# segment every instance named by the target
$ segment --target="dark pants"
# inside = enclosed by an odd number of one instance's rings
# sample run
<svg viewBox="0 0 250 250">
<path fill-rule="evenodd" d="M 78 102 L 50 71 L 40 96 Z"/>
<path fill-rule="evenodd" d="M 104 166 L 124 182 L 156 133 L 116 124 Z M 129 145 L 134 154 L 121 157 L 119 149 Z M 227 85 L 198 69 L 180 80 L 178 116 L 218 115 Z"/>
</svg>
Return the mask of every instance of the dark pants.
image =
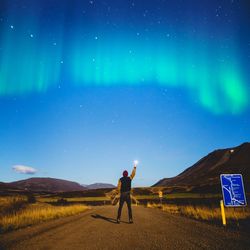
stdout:
<svg viewBox="0 0 250 250">
<path fill-rule="evenodd" d="M 132 219 L 132 215 L 131 202 L 130 192 L 123 192 L 125 193 L 121 193 L 120 198 L 118 213 L 117 218 L 120 219 L 121 217 L 122 208 L 125 201 L 127 203 L 128 211 L 129 220 L 130 219 Z"/>
</svg>

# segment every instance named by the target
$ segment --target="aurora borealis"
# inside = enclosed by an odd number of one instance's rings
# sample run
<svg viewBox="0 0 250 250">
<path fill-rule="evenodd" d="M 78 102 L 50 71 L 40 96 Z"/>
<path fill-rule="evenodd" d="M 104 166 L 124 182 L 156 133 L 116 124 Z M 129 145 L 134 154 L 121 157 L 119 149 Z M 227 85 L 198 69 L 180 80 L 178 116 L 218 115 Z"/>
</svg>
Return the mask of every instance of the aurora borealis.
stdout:
<svg viewBox="0 0 250 250">
<path fill-rule="evenodd" d="M 208 144 L 211 149 L 229 144 L 239 143 L 250 137 L 244 129 L 250 125 L 248 117 L 250 102 L 250 94 L 249 67 L 250 63 L 249 4 L 246 0 L 201 1 L 197 0 L 164 0 L 146 1 L 96 0 L 90 1 L 70 0 L 0 0 L 0 88 L 1 120 L 0 129 L 4 144 L 0 147 L 7 155 L 7 146 L 14 142 L 13 135 L 34 138 L 26 145 L 29 149 L 32 145 L 46 155 L 52 146 L 36 138 L 38 131 L 45 129 L 44 135 L 58 142 L 52 148 L 61 148 L 62 155 L 68 159 L 72 157 L 79 159 L 84 142 L 84 148 L 88 151 L 92 140 L 86 133 L 93 136 L 96 141 L 105 141 L 110 149 L 116 147 L 114 155 L 120 155 L 122 150 L 112 144 L 117 138 L 126 144 L 126 148 L 133 148 L 132 137 L 138 137 L 133 129 L 129 135 L 129 121 L 134 120 L 135 129 L 145 131 L 138 138 L 137 147 L 142 147 L 139 141 L 156 139 L 155 143 L 161 150 L 176 141 L 185 146 L 183 139 L 199 137 L 197 144 L 204 144 L 201 150 L 207 151 L 206 140 L 211 137 L 215 129 L 219 139 Z M 26 157 L 27 163 L 19 162 L 18 156 L 22 155 L 19 147 L 13 165 L 26 164 L 33 166 L 33 162 Z M 189 163 L 197 159 L 198 153 L 186 153 Z M 177 126 L 179 130 L 171 131 L 172 124 L 187 124 L 185 128 Z M 154 144 L 147 149 L 135 153 L 135 157 L 146 154 Z M 70 141 L 74 145 L 71 153 L 65 153 Z M 35 163 L 41 166 L 40 157 L 33 153 Z M 74 142 L 75 134 L 82 134 L 82 141 Z M 187 163 L 184 159 L 178 165 L 182 169 Z M 10 161 L 5 159 L 0 164 L 4 165 Z M 90 161 L 86 160 L 83 164 L 91 165 Z M 53 158 L 53 165 L 60 164 Z M 200 123 L 208 126 L 205 130 Z M 162 159 L 161 166 L 167 164 Z M 39 107 L 34 111 L 31 106 Z M 151 163 L 156 161 L 152 156 Z M 164 144 L 163 137 L 168 142 Z M 100 133 L 101 139 L 96 135 Z M 120 118 L 124 123 L 119 123 Z M 30 127 L 33 122 L 35 127 Z M 23 131 L 18 130 L 23 126 Z"/>
<path fill-rule="evenodd" d="M 108 22 L 109 18 L 100 14 L 101 10 L 111 12 L 109 8 L 102 3 L 85 1 L 85 4 L 74 0 L 72 4 L 66 1 L 14 1 L 8 2 L 2 1 L 5 19 L 1 18 L 1 30 L 0 95 L 20 95 L 35 92 L 43 92 L 59 83 L 66 76 L 73 85 L 106 86 L 129 85 L 153 85 L 179 87 L 184 87 L 189 95 L 196 95 L 199 104 L 214 113 L 239 113 L 245 110 L 249 104 L 248 95 L 248 80 L 243 68 L 240 53 L 240 46 L 236 30 L 231 28 L 237 20 L 231 20 L 227 24 L 222 23 L 220 28 L 215 32 L 219 34 L 214 38 L 210 29 L 217 28 L 206 23 L 206 19 L 182 16 L 183 26 L 177 23 L 175 27 L 169 24 L 174 19 L 169 15 L 169 10 L 165 10 L 166 15 L 159 16 L 160 24 L 157 30 L 153 27 L 143 28 L 148 22 L 147 15 L 153 15 L 149 10 L 132 13 L 133 17 L 137 18 L 132 27 L 128 25 L 120 24 L 124 20 L 116 18 L 116 29 Z M 96 16 L 92 16 L 92 24 L 89 16 L 79 6 L 86 9 L 86 4 Z M 127 4 L 118 1 L 121 7 L 127 8 Z M 187 5 L 186 12 L 190 14 L 192 7 Z M 143 8 L 143 3 L 139 1 L 138 5 Z M 199 9 L 200 4 L 194 1 Z M 146 18 L 142 21 L 143 13 Z M 94 8 L 100 8 L 97 12 Z M 165 1 L 161 1 L 162 6 Z M 59 11 L 55 8 L 59 7 Z"/>
</svg>

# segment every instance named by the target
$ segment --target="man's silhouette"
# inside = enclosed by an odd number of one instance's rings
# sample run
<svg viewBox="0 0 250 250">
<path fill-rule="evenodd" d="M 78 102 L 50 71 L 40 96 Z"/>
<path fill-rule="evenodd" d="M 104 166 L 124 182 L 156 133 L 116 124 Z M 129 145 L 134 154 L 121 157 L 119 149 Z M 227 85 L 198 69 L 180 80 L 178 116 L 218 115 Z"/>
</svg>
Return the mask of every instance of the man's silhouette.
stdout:
<svg viewBox="0 0 250 250">
<path fill-rule="evenodd" d="M 136 171 L 136 164 L 134 164 L 134 167 L 132 172 L 130 176 L 128 178 L 128 172 L 125 170 L 123 173 L 123 177 L 120 178 L 118 184 L 118 190 L 120 193 L 120 197 L 118 213 L 117 218 L 117 223 L 120 223 L 122 208 L 125 201 L 127 204 L 128 209 L 129 223 L 133 223 L 132 213 L 131 204 L 131 199 L 130 195 L 131 187 L 131 182 L 135 175 Z"/>
</svg>

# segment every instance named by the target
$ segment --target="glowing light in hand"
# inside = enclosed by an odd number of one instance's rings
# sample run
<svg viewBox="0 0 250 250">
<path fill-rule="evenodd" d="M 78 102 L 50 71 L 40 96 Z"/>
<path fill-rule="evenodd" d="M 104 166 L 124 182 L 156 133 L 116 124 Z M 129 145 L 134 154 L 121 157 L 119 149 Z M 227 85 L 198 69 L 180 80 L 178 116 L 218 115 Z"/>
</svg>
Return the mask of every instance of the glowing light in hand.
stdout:
<svg viewBox="0 0 250 250">
<path fill-rule="evenodd" d="M 134 165 L 137 166 L 139 162 L 138 160 L 134 160 Z"/>
</svg>

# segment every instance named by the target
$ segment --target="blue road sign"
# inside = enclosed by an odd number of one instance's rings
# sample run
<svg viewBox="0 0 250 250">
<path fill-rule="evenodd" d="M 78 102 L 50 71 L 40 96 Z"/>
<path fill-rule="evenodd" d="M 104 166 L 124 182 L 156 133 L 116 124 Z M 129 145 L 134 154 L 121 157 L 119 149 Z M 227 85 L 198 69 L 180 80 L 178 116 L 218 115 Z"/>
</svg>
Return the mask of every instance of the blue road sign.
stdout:
<svg viewBox="0 0 250 250">
<path fill-rule="evenodd" d="M 225 206 L 237 207 L 241 206 L 245 206 L 247 205 L 242 176 L 241 174 L 221 174 L 220 177 L 222 190 L 224 203 Z"/>
</svg>

